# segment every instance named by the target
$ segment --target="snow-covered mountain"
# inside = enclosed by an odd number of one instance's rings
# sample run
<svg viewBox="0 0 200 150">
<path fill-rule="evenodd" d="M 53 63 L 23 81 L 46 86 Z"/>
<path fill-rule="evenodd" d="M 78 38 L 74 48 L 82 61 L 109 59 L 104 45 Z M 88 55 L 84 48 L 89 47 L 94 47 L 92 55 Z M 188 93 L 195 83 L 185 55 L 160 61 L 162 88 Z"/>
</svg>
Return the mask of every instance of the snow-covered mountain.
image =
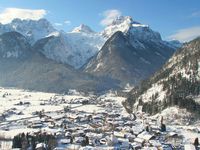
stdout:
<svg viewBox="0 0 200 150">
<path fill-rule="evenodd" d="M 125 34 L 130 34 L 134 36 L 134 38 L 136 38 L 140 40 L 160 40 L 161 38 L 160 34 L 159 33 L 152 30 L 148 25 L 144 25 L 138 22 L 134 21 L 133 20 L 130 16 L 121 16 L 117 18 L 111 23 L 113 24 L 108 25 L 101 33 L 103 36 L 108 38 L 112 36 L 115 32 L 120 31 L 124 33 Z"/>
<path fill-rule="evenodd" d="M 99 34 L 92 31 L 88 26 L 84 25 L 80 25 L 80 26 L 75 28 L 72 32 L 64 33 L 66 32 L 60 32 L 56 35 L 52 34 L 54 36 L 50 36 L 37 41 L 35 45 L 39 51 L 41 51 L 46 57 L 57 61 L 63 63 L 68 64 L 76 68 L 79 68 L 88 61 L 88 59 L 95 55 L 103 45 L 105 43 L 105 39 Z M 42 41 L 47 41 L 45 42 Z"/>
<path fill-rule="evenodd" d="M 141 24 L 137 22 L 133 21 L 131 17 L 120 17 L 114 20 L 112 24 L 105 28 L 101 35 L 108 39 L 98 54 L 93 57 L 88 63 L 84 65 L 83 70 L 90 73 L 100 76 L 108 76 L 118 80 L 122 83 L 122 85 L 129 83 L 135 85 L 139 83 L 142 80 L 150 76 L 162 66 L 171 56 L 175 52 L 176 48 L 171 44 L 167 42 L 162 40 L 160 34 L 154 31 L 150 27 Z"/>
<path fill-rule="evenodd" d="M 157 32 L 153 30 L 147 25 L 145 25 L 133 20 L 130 16 L 121 16 L 117 18 L 100 33 L 104 38 L 108 38 L 112 36 L 115 32 L 120 31 L 124 33 L 124 35 L 129 36 L 130 40 L 130 42 L 132 45 L 132 46 L 137 48 L 137 46 L 139 47 L 143 46 L 140 41 L 149 41 L 153 42 L 157 44 L 161 43 L 162 45 L 166 44 L 165 45 L 169 46 L 173 49 L 176 49 L 181 47 L 182 45 L 183 44 L 176 40 L 170 41 L 164 41 L 161 39 L 161 35 Z"/>
<path fill-rule="evenodd" d="M 88 26 L 84 24 L 79 25 L 81 26 L 76 27 L 71 31 L 77 33 L 83 32 L 81 33 L 94 33 L 94 31 Z"/>
<path fill-rule="evenodd" d="M 0 34 L 7 32 L 14 31 L 18 32 L 25 36 L 29 41 L 32 45 L 33 44 L 38 40 L 47 36 L 52 33 L 57 31 L 51 24 L 50 22 L 45 19 L 35 20 L 28 20 L 14 19 L 11 23 L 7 24 L 0 24 Z"/>
<path fill-rule="evenodd" d="M 200 38 L 198 38 L 186 44 L 181 48 L 177 51 L 162 68 L 162 69 L 149 79 L 141 84 L 141 85 L 135 88 L 130 92 L 129 97 L 126 102 L 126 106 L 130 109 L 137 109 L 142 107 L 142 110 L 151 114 L 154 114 L 159 112 L 166 108 L 173 106 L 177 106 L 181 108 L 187 109 L 189 111 L 199 115 L 200 111 Z"/>
</svg>

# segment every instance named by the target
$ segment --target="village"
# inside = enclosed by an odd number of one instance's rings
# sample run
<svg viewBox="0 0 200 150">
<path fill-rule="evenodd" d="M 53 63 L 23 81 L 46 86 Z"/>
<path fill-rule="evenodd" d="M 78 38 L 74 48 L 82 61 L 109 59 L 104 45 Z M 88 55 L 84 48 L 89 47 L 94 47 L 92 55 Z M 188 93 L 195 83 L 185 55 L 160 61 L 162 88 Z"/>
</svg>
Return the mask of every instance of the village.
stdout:
<svg viewBox="0 0 200 150">
<path fill-rule="evenodd" d="M 33 150 L 31 149 L 41 150 L 45 149 L 50 150 L 101 150 L 126 150 L 130 149 L 135 150 L 145 149 L 156 150 L 170 150 L 174 149 L 187 150 L 199 149 L 200 127 L 198 123 L 193 125 L 185 124 L 183 123 L 190 117 L 174 120 L 170 115 L 168 116 L 161 115 L 151 116 L 140 111 L 129 114 L 127 113 L 121 103 L 125 100 L 125 97 L 118 96 L 114 91 L 103 95 L 98 96 L 91 94 L 85 95 L 74 90 L 72 90 L 66 94 L 45 93 L 37 92 L 32 92 L 21 90 L 0 88 L 0 149 L 4 150 L 15 149 Z"/>
</svg>

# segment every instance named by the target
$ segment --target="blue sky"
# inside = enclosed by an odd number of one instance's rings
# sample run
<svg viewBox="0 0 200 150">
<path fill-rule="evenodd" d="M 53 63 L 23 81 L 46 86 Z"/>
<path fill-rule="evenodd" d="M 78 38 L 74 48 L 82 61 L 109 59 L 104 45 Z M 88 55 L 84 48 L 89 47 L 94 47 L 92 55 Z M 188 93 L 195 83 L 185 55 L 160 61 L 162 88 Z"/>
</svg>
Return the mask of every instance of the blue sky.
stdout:
<svg viewBox="0 0 200 150">
<path fill-rule="evenodd" d="M 164 39 L 179 39 L 183 41 L 187 41 L 196 36 L 200 35 L 200 0 L 0 0 L 0 20 L 6 15 L 2 15 L 7 8 L 16 8 L 34 10 L 44 10 L 43 16 L 46 18 L 58 28 L 67 31 L 69 31 L 75 27 L 83 23 L 90 26 L 93 30 L 97 31 L 101 31 L 104 27 L 100 22 L 106 17 L 104 12 L 108 10 L 116 10 L 120 13 L 125 16 L 132 16 L 134 20 L 138 21 L 144 24 L 148 24 L 153 30 L 159 31 Z"/>
</svg>

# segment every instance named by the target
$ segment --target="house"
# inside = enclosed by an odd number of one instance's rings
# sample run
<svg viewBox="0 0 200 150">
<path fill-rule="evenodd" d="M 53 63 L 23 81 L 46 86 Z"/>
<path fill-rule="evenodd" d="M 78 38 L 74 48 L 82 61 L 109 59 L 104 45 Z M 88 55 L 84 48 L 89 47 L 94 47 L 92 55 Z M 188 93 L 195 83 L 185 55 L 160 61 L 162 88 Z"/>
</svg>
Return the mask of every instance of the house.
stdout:
<svg viewBox="0 0 200 150">
<path fill-rule="evenodd" d="M 66 117 L 65 116 L 64 114 L 60 114 L 60 115 L 51 116 L 51 118 L 56 121 L 57 121 Z"/>
<path fill-rule="evenodd" d="M 159 140 L 149 140 L 150 145 L 158 148 L 162 147 L 162 145 Z"/>
<path fill-rule="evenodd" d="M 62 144 L 69 144 L 71 141 L 71 139 L 61 139 L 60 142 Z"/>
<path fill-rule="evenodd" d="M 131 145 L 132 149 L 137 150 L 141 150 L 142 149 L 142 145 L 135 142 L 131 143 Z"/>
<path fill-rule="evenodd" d="M 49 129 L 50 127 L 51 129 L 55 127 L 55 123 L 49 123 L 48 125 Z"/>
<path fill-rule="evenodd" d="M 42 128 L 43 126 L 43 122 L 42 124 L 41 120 L 34 120 L 34 122 L 33 120 L 30 126 L 30 127 L 35 128 Z"/>
<path fill-rule="evenodd" d="M 150 140 L 154 139 L 155 137 L 155 136 L 148 133 L 148 132 L 145 131 L 141 133 L 136 137 L 143 139 L 147 142 Z"/>
<path fill-rule="evenodd" d="M 118 138 L 118 146 L 117 147 L 121 149 L 129 149 L 129 140 L 124 138 Z"/>
<path fill-rule="evenodd" d="M 79 150 L 81 147 L 81 145 L 77 144 L 68 144 L 67 146 L 66 144 L 65 150 L 67 149 L 68 150 Z"/>
<path fill-rule="evenodd" d="M 67 150 L 63 147 L 57 147 L 55 148 L 53 149 L 55 150 Z"/>
<path fill-rule="evenodd" d="M 75 137 L 74 140 L 76 144 L 81 144 L 84 139 L 83 137 L 79 136 L 80 137 Z"/>
<path fill-rule="evenodd" d="M 134 143 L 135 142 L 142 145 L 143 143 L 144 145 L 145 140 L 141 138 L 137 137 L 134 139 Z"/>
<path fill-rule="evenodd" d="M 136 137 L 136 136 L 130 133 L 126 133 L 125 136 L 130 142 L 133 142 Z"/>
<path fill-rule="evenodd" d="M 118 138 L 124 138 L 125 135 L 123 134 L 125 133 L 119 132 L 114 131 L 114 136 Z"/>
</svg>

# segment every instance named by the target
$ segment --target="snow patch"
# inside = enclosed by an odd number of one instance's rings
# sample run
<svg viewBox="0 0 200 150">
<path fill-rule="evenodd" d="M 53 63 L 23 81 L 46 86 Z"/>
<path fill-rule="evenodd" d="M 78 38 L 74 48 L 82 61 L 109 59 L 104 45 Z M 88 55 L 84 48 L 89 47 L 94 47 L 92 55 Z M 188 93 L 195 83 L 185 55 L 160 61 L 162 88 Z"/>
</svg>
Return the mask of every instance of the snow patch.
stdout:
<svg viewBox="0 0 200 150">
<path fill-rule="evenodd" d="M 99 68 L 103 66 L 103 63 L 98 63 L 95 69 L 94 68 L 94 72 L 99 70 Z"/>
</svg>

